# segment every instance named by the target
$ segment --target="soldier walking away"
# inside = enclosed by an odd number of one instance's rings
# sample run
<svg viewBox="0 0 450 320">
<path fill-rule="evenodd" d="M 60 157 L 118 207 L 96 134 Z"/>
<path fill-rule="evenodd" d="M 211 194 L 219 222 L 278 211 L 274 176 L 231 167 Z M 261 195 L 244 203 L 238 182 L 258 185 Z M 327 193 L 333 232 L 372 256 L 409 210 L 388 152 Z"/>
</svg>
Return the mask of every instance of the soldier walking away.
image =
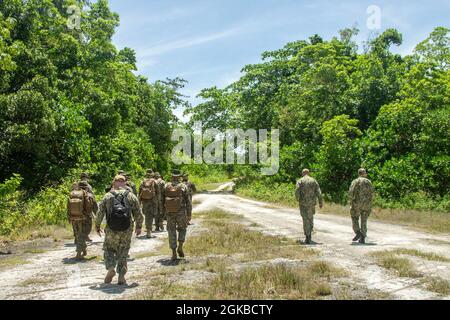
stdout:
<svg viewBox="0 0 450 320">
<path fill-rule="evenodd" d="M 172 261 L 177 260 L 177 253 L 181 259 L 185 257 L 183 249 L 183 245 L 185 241 L 187 229 L 187 223 L 186 208 L 189 201 L 187 188 L 184 184 L 180 182 L 181 174 L 179 170 L 174 170 L 172 173 L 171 182 L 167 183 L 164 189 L 164 204 L 167 215 L 167 228 L 169 239 L 169 245 L 172 251 Z M 178 248 L 177 245 L 177 239 L 178 241 Z"/>
<path fill-rule="evenodd" d="M 367 221 L 370 215 L 372 202 L 374 193 L 374 189 L 371 182 L 367 177 L 367 173 L 365 169 L 361 168 L 358 172 L 359 177 L 352 182 L 349 191 L 349 197 L 351 208 L 351 216 L 353 229 L 356 235 L 352 240 L 364 244 L 367 236 Z M 361 225 L 359 221 L 361 217 Z"/>
<path fill-rule="evenodd" d="M 195 184 L 190 181 L 189 180 L 189 174 L 185 173 L 183 176 L 183 182 L 186 186 L 188 191 L 188 197 L 189 199 L 188 204 L 186 209 L 187 219 L 188 225 L 191 225 L 192 213 L 193 203 L 192 205 L 193 194 L 195 194 L 197 190 Z"/>
<path fill-rule="evenodd" d="M 131 175 L 128 173 L 124 173 L 123 176 L 127 179 L 126 184 L 128 188 L 132 191 L 135 196 L 137 196 L 138 195 L 136 185 L 131 179 Z"/>
<path fill-rule="evenodd" d="M 155 222 L 157 230 L 157 231 L 161 232 L 164 231 L 165 210 L 164 207 L 164 192 L 165 182 L 159 172 L 155 172 L 155 177 L 158 189 L 158 201 L 157 214 L 157 218 Z"/>
<path fill-rule="evenodd" d="M 304 169 L 302 172 L 302 178 L 297 182 L 296 186 L 296 190 L 295 195 L 298 202 L 299 200 L 300 213 L 302 217 L 304 233 L 306 238 L 305 240 L 305 244 L 312 244 L 312 233 L 314 226 L 314 220 L 316 201 L 318 198 L 320 208 L 324 207 L 323 206 L 323 199 L 319 184 L 315 179 L 311 177 L 308 169 Z"/>
<path fill-rule="evenodd" d="M 69 196 L 67 208 L 68 212 L 68 217 L 69 221 L 72 225 L 74 233 L 75 238 L 76 250 L 76 255 L 75 259 L 78 261 L 82 261 L 87 254 L 86 249 L 87 248 L 86 241 L 86 221 L 88 218 L 88 213 L 92 211 L 92 204 L 91 199 L 85 190 L 81 189 L 78 183 L 74 183 L 72 186 L 72 189 Z"/>
<path fill-rule="evenodd" d="M 92 241 L 89 236 L 92 230 L 92 221 L 94 217 L 98 210 L 98 205 L 96 201 L 95 195 L 92 187 L 89 183 L 89 175 L 86 173 L 82 173 L 80 176 L 80 181 L 78 184 L 80 188 L 86 191 L 88 195 L 91 199 L 92 205 L 92 212 L 89 212 L 87 218 L 85 222 L 85 227 L 84 229 L 86 233 L 85 235 L 87 243 L 88 242 L 92 242 Z"/>
<path fill-rule="evenodd" d="M 118 175 L 114 178 L 113 189 L 105 195 L 100 204 L 96 220 L 96 230 L 100 237 L 102 233 L 101 224 L 105 216 L 106 218 L 105 238 L 103 247 L 105 266 L 108 271 L 104 281 L 106 283 L 111 283 L 117 271 L 119 275 L 118 280 L 118 285 L 126 285 L 125 275 L 128 269 L 127 264 L 127 259 L 130 247 L 134 226 L 133 221 L 136 229 L 136 237 L 141 234 L 143 218 L 138 199 L 131 191 L 127 189 L 125 176 Z"/>
<path fill-rule="evenodd" d="M 158 227 L 157 222 L 158 196 L 158 188 L 157 184 L 153 170 L 147 170 L 145 179 L 142 182 L 139 188 L 139 200 L 141 204 L 143 213 L 145 217 L 145 221 L 146 229 L 147 234 L 146 235 L 148 239 L 152 238 L 152 234 L 153 220 L 155 220 L 156 227 Z"/>
</svg>

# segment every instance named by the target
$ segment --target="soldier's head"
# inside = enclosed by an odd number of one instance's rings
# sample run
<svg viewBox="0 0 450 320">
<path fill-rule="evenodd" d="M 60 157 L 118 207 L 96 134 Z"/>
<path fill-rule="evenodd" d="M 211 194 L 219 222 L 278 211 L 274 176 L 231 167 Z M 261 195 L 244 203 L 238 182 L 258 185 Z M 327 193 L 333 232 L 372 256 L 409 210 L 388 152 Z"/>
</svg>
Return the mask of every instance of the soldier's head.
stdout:
<svg viewBox="0 0 450 320">
<path fill-rule="evenodd" d="M 126 187 L 126 180 L 125 176 L 121 175 L 116 175 L 113 181 L 113 184 L 115 189 L 124 188 Z"/>
<path fill-rule="evenodd" d="M 71 187 L 72 192 L 73 191 L 81 189 L 80 188 L 78 183 L 73 183 Z"/>
<path fill-rule="evenodd" d="M 87 189 L 89 186 L 87 182 L 88 181 L 81 181 L 78 183 L 79 187 L 80 188 L 84 190 L 88 190 Z"/>
<path fill-rule="evenodd" d="M 178 181 L 176 182 L 180 181 L 181 176 L 181 172 L 180 171 L 175 169 L 175 170 L 172 171 L 172 173 L 171 180 L 174 181 Z"/>
<path fill-rule="evenodd" d="M 161 177 L 161 174 L 158 172 L 155 173 L 155 178 L 158 179 L 162 178 Z"/>
<path fill-rule="evenodd" d="M 189 178 L 189 174 L 185 173 L 184 175 L 183 173 L 182 180 L 185 182 L 187 182 Z"/>
<path fill-rule="evenodd" d="M 362 168 L 361 167 L 358 171 L 358 175 L 361 177 L 367 177 L 367 173 L 366 169 Z"/>
<path fill-rule="evenodd" d="M 80 178 L 81 181 L 87 181 L 89 180 L 89 176 L 86 172 L 82 172 L 84 173 L 81 173 Z"/>
<path fill-rule="evenodd" d="M 147 169 L 146 172 L 146 177 L 150 178 L 153 173 L 154 175 L 154 171 L 151 169 Z"/>
<path fill-rule="evenodd" d="M 303 169 L 302 172 L 302 176 L 308 176 L 310 173 L 309 169 Z"/>
</svg>

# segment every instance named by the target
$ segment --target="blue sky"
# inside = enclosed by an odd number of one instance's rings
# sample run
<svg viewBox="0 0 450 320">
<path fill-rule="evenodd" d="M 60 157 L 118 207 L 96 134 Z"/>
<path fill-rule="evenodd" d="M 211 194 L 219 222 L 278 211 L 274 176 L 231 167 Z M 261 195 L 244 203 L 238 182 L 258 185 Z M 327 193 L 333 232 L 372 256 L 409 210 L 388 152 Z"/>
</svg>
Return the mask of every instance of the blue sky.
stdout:
<svg viewBox="0 0 450 320">
<path fill-rule="evenodd" d="M 113 40 L 118 48 L 130 47 L 136 50 L 138 61 L 138 73 L 146 76 L 152 81 L 179 76 L 189 81 L 183 93 L 191 97 L 189 100 L 194 104 L 200 102 L 195 97 L 202 88 L 214 86 L 223 87 L 238 79 L 243 65 L 259 62 L 262 52 L 280 48 L 288 42 L 307 38 L 316 33 L 327 39 L 337 35 L 339 29 L 356 26 L 361 30 L 357 40 L 361 43 L 374 31 L 367 28 L 367 8 L 371 5 L 377 5 L 381 10 L 381 32 L 387 28 L 394 27 L 403 33 L 404 41 L 402 46 L 393 50 L 404 55 L 411 53 L 417 43 L 424 39 L 437 26 L 449 27 L 450 15 L 450 0 L 407 1 L 349 0 L 340 1 L 324 0 L 313 1 L 293 0 L 121 0 L 110 0 L 111 9 L 120 15 L 121 23 Z M 177 109 L 177 114 L 181 115 L 182 111 Z"/>
</svg>

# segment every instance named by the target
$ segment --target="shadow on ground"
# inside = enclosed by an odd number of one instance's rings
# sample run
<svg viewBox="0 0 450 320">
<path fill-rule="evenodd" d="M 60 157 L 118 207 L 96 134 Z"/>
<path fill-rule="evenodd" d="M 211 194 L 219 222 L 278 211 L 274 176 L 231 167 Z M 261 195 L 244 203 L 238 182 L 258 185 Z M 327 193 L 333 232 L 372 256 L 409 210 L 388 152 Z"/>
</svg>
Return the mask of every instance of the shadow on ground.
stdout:
<svg viewBox="0 0 450 320">
<path fill-rule="evenodd" d="M 137 283 L 133 283 L 129 285 L 106 284 L 102 284 L 98 285 L 90 286 L 89 289 L 98 291 L 102 291 L 103 293 L 110 294 L 121 294 L 125 292 L 125 291 L 129 289 L 133 289 L 139 286 L 139 284 Z"/>
</svg>

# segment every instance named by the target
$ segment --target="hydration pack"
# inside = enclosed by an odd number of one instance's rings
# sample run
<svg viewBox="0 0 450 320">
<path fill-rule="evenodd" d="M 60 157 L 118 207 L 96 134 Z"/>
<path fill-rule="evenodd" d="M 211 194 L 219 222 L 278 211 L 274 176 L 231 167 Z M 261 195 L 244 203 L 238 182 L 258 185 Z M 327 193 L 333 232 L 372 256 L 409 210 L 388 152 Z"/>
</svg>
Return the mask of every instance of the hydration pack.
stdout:
<svg viewBox="0 0 450 320">
<path fill-rule="evenodd" d="M 73 221 L 81 221 L 86 219 L 86 208 L 87 196 L 85 191 L 83 190 L 74 190 L 70 192 L 69 199 L 68 208 L 70 219 Z"/>
<path fill-rule="evenodd" d="M 173 186 L 172 184 L 168 184 L 166 187 L 165 192 L 165 208 L 167 213 L 176 213 L 181 209 L 182 205 L 182 191 L 181 186 Z"/>
<path fill-rule="evenodd" d="M 107 215 L 107 223 L 109 228 L 114 231 L 125 231 L 129 229 L 131 225 L 132 220 L 131 213 L 131 207 L 128 200 L 128 195 L 130 191 L 127 190 L 123 193 L 116 193 L 115 191 L 111 191 L 111 194 L 114 196 L 113 201 L 112 212 Z"/>
<path fill-rule="evenodd" d="M 140 193 L 140 199 L 143 200 L 151 200 L 155 197 L 156 193 L 156 181 L 153 179 L 145 179 L 142 186 Z"/>
</svg>

